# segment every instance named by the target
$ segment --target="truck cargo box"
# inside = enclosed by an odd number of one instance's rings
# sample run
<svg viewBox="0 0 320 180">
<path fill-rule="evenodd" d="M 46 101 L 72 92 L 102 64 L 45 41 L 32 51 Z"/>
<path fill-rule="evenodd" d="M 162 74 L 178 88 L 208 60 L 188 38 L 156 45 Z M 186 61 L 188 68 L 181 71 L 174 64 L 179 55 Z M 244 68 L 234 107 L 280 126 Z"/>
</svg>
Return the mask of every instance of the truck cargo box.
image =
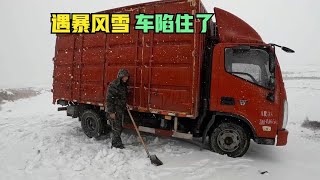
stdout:
<svg viewBox="0 0 320 180">
<path fill-rule="evenodd" d="M 197 20 L 194 21 L 195 34 L 167 34 L 150 32 L 146 34 L 141 31 L 134 30 L 135 20 L 135 14 L 145 13 L 145 14 L 168 13 L 172 14 L 181 13 L 186 13 L 194 15 L 197 13 L 206 13 L 206 10 L 199 0 L 173 0 L 169 1 L 161 1 L 130 6 L 109 10 L 103 11 L 103 13 L 130 13 L 130 34 L 109 34 L 105 33 L 87 34 L 69 34 L 57 35 L 54 62 L 53 100 L 55 104 L 57 100 L 66 100 L 78 103 L 98 105 L 104 108 L 107 89 L 107 85 L 116 78 L 117 73 L 120 68 L 128 69 L 130 75 L 129 86 L 130 84 L 129 104 L 136 110 L 142 112 L 150 112 L 162 114 L 173 114 L 176 116 L 194 118 L 198 116 L 200 95 L 200 79 L 203 51 L 206 35 L 200 33 L 201 27 L 201 22 Z"/>
</svg>

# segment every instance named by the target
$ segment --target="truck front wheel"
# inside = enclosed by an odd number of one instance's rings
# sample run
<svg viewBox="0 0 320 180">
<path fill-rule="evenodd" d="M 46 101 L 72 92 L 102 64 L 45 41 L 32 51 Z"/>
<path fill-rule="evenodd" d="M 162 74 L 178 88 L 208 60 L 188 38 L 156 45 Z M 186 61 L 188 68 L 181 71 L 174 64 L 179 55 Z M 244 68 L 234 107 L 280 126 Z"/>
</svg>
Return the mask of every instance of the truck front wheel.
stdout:
<svg viewBox="0 0 320 180">
<path fill-rule="evenodd" d="M 211 133 L 209 142 L 211 150 L 218 153 L 223 155 L 226 154 L 230 157 L 240 157 L 244 155 L 247 151 L 249 147 L 250 143 L 250 138 L 249 136 L 243 127 L 237 124 L 226 122 L 227 123 L 222 123 L 216 128 Z"/>
<path fill-rule="evenodd" d="M 101 116 L 99 114 L 92 110 L 87 110 L 83 112 L 80 119 L 81 119 L 81 125 L 83 130 L 86 135 L 90 138 L 94 137 L 95 138 L 99 138 L 102 134 L 104 126 L 103 125 L 103 120 Z"/>
</svg>

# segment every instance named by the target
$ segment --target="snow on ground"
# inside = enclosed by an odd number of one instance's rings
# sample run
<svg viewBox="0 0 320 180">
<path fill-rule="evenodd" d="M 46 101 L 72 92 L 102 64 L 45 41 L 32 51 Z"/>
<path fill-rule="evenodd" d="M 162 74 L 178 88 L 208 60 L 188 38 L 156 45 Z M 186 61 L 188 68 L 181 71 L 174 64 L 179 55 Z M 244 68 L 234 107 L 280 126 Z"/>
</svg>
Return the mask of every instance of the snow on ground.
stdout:
<svg viewBox="0 0 320 180">
<path fill-rule="evenodd" d="M 160 179 L 228 179 L 291 179 L 318 179 L 320 175 L 320 158 L 319 154 L 320 144 L 320 130 L 314 131 L 301 127 L 302 122 L 308 117 L 309 120 L 320 121 L 320 116 L 318 111 L 318 103 L 320 99 L 320 73 L 319 68 L 311 73 L 314 78 L 300 78 L 302 73 L 296 70 L 285 72 L 290 114 L 288 128 L 290 132 L 288 145 L 284 147 L 258 145 L 252 142 L 250 149 L 244 157 L 235 159 L 213 153 L 207 150 L 199 151 L 198 146 L 177 140 L 160 138 L 144 135 L 150 147 L 151 154 L 155 154 L 164 162 L 164 166 L 156 167 L 151 165 L 137 139 L 135 133 L 128 131 L 123 134 L 123 140 L 126 146 L 125 150 L 110 149 L 111 142 L 107 135 L 100 140 L 90 139 L 85 136 L 81 129 L 80 124 L 77 120 L 66 116 L 64 112 L 57 112 L 57 107 L 51 104 L 51 92 L 45 91 L 35 97 L 4 103 L 0 112 L 0 179 L 22 179 L 26 180 L 43 179 L 137 179 L 141 180 Z"/>
</svg>

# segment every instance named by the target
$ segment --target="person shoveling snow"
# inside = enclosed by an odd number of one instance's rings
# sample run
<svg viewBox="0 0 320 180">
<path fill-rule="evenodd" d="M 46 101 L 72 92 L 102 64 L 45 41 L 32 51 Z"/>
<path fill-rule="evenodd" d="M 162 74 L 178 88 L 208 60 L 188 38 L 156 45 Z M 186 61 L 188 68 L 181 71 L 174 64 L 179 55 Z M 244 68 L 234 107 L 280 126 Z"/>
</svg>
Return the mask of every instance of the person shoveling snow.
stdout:
<svg viewBox="0 0 320 180">
<path fill-rule="evenodd" d="M 120 69 L 118 73 L 117 77 L 118 78 L 111 82 L 108 88 L 107 99 L 106 103 L 107 111 L 107 117 L 110 121 L 112 128 L 112 147 L 123 149 L 124 147 L 121 138 L 122 128 L 123 130 L 122 124 L 122 120 L 124 116 L 125 111 L 127 110 L 130 117 L 140 139 L 141 143 L 142 143 L 147 154 L 151 161 L 154 165 L 158 166 L 163 164 L 157 157 L 156 155 L 150 155 L 148 150 L 142 138 L 130 112 L 127 106 L 128 86 L 129 72 L 125 69 Z"/>
<path fill-rule="evenodd" d="M 110 83 L 106 97 L 107 97 L 106 103 L 107 111 L 106 115 L 112 127 L 112 147 L 123 149 L 125 147 L 124 146 L 121 139 L 121 135 L 123 127 L 122 126 L 122 120 L 126 111 L 127 98 L 128 94 L 128 84 L 129 74 L 127 70 L 125 69 L 120 69 L 117 76 L 117 79 L 116 79 Z"/>
</svg>

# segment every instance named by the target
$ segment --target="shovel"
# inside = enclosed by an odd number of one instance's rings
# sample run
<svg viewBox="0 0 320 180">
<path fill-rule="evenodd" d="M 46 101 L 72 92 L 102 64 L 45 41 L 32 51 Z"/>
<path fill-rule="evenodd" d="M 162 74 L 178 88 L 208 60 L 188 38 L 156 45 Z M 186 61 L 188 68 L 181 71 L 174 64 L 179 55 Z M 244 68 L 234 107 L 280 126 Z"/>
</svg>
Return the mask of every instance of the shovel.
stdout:
<svg viewBox="0 0 320 180">
<path fill-rule="evenodd" d="M 138 135 L 141 143 L 142 143 L 146 152 L 148 156 L 148 158 L 150 158 L 151 163 L 156 166 L 158 166 L 163 165 L 163 162 L 161 160 L 160 161 L 156 155 L 150 155 L 149 151 L 142 137 L 141 136 L 139 131 L 133 118 L 128 106 L 127 105 L 127 110 L 131 120 Z"/>
</svg>

